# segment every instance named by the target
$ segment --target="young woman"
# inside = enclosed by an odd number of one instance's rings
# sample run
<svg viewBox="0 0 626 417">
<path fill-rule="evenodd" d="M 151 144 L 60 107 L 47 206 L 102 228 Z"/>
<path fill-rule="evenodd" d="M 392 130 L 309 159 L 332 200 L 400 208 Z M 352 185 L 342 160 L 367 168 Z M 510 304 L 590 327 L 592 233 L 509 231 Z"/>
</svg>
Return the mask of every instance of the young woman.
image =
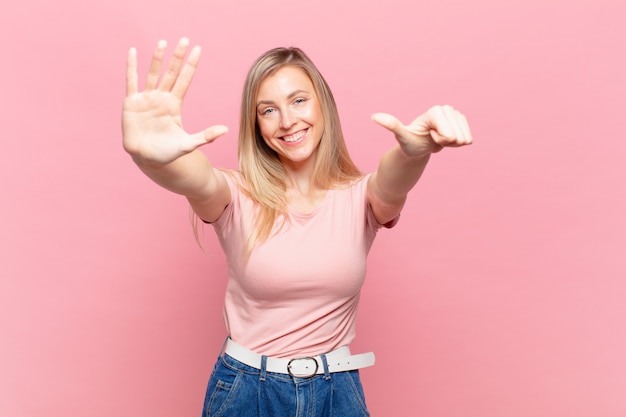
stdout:
<svg viewBox="0 0 626 417">
<path fill-rule="evenodd" d="M 420 178 L 431 154 L 445 147 L 463 146 L 473 142 L 465 117 L 450 106 L 434 106 L 407 126 L 391 115 L 375 114 L 372 120 L 392 132 L 399 143 L 383 155 L 375 173 L 362 175 L 347 152 L 333 95 L 319 71 L 303 52 L 296 48 L 274 48 L 258 58 L 247 75 L 242 98 L 238 148 L 239 171 L 217 170 L 197 147 L 210 143 L 227 132 L 227 127 L 218 125 L 194 134 L 185 133 L 181 120 L 181 107 L 200 57 L 200 47 L 192 48 L 186 61 L 189 40 L 180 39 L 163 75 L 161 75 L 166 43 L 161 41 L 154 52 L 144 91 L 139 92 L 135 49 L 130 49 L 127 67 L 127 92 L 123 112 L 123 146 L 146 175 L 163 187 L 186 197 L 199 219 L 213 225 L 227 257 L 229 269 L 224 314 L 229 335 L 209 381 L 203 416 L 369 416 L 357 370 L 374 364 L 373 353 L 353 355 L 348 347 L 355 334 L 356 313 L 365 272 L 366 257 L 378 229 L 395 226 L 409 191 Z"/>
</svg>

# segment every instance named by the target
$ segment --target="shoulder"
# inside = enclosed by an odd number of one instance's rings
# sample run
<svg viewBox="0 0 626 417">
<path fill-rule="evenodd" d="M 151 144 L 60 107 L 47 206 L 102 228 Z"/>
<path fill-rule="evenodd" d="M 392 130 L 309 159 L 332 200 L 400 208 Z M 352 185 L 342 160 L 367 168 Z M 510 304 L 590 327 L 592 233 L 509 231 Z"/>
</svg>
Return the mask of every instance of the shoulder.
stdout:
<svg viewBox="0 0 626 417">
<path fill-rule="evenodd" d="M 330 188 L 336 190 L 352 190 L 357 189 L 361 187 L 366 187 L 368 179 L 371 174 L 368 173 L 359 177 L 347 180 L 343 182 L 336 183 Z"/>
<path fill-rule="evenodd" d="M 245 196 L 249 195 L 248 188 L 245 180 L 241 172 L 236 170 L 230 169 L 220 169 L 230 189 L 232 194 L 241 194 Z"/>
</svg>

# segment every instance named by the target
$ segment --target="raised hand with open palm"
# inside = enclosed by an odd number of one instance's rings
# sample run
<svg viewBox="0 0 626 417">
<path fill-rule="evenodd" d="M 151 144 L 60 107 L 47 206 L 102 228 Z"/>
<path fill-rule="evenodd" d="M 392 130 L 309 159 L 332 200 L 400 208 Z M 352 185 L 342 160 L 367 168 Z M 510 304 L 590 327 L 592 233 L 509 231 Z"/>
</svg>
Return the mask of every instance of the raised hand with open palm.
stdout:
<svg viewBox="0 0 626 417">
<path fill-rule="evenodd" d="M 127 94 L 124 101 L 122 123 L 124 148 L 139 164 L 167 164 L 203 145 L 211 142 L 227 132 L 227 126 L 216 125 L 194 134 L 187 133 L 183 128 L 181 114 L 183 99 L 190 86 L 200 58 L 201 51 L 199 46 L 192 48 L 186 61 L 185 56 L 189 47 L 189 40 L 183 37 L 178 43 L 163 75 L 161 75 L 166 46 L 166 41 L 160 41 L 155 49 L 150 66 L 144 91 L 138 91 L 137 54 L 134 48 L 129 49 L 127 66 L 126 83 Z"/>
</svg>

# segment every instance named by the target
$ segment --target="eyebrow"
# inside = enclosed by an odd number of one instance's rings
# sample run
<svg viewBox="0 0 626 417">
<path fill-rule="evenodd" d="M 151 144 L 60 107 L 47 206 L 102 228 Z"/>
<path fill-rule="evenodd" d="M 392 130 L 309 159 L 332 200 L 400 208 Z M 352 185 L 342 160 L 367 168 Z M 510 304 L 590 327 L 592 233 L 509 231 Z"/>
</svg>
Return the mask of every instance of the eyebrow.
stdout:
<svg viewBox="0 0 626 417">
<path fill-rule="evenodd" d="M 292 92 L 287 96 L 287 99 L 291 99 L 296 96 L 303 93 L 305 94 L 309 94 L 309 92 L 305 90 L 300 89 Z M 270 100 L 262 100 L 258 102 L 256 106 L 257 108 L 261 105 L 270 104 L 274 104 L 274 102 Z"/>
</svg>

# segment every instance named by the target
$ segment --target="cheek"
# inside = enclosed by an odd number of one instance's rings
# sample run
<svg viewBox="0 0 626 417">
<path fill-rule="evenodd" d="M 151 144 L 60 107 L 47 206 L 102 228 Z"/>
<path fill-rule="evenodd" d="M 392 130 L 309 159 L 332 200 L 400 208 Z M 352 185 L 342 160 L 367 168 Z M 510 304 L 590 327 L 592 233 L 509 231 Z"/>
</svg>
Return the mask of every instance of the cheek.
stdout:
<svg viewBox="0 0 626 417">
<path fill-rule="evenodd" d="M 270 141 L 264 138 L 263 139 L 263 140 L 266 146 L 270 149 L 274 151 L 276 151 L 276 148 L 274 147 Z"/>
<path fill-rule="evenodd" d="M 260 133 L 264 143 L 271 149 L 276 150 L 271 140 L 274 136 L 272 133 L 274 132 L 268 125 L 267 123 L 264 124 L 260 123 L 258 125 Z"/>
<path fill-rule="evenodd" d="M 324 120 L 323 113 L 321 108 L 318 104 L 317 106 L 312 107 L 309 111 L 308 117 L 312 120 L 318 123 L 323 124 L 324 124 Z"/>
<path fill-rule="evenodd" d="M 315 107 L 311 106 L 309 106 L 298 109 L 296 113 L 295 113 L 300 120 L 307 121 L 313 121 L 317 119 L 318 117 L 318 113 Z"/>
<path fill-rule="evenodd" d="M 267 141 L 267 138 L 272 136 L 274 130 L 271 123 L 270 123 L 266 120 L 259 120 L 257 123 L 261 136 Z"/>
</svg>

